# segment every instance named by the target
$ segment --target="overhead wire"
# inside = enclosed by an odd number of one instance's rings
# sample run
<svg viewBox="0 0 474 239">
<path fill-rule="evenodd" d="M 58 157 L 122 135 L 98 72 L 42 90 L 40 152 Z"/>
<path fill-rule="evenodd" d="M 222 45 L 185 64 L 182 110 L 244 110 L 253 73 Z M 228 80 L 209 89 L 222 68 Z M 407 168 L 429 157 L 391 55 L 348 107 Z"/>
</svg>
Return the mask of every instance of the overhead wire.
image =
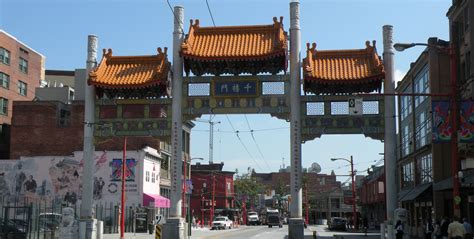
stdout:
<svg viewBox="0 0 474 239">
<path fill-rule="evenodd" d="M 206 2 L 207 7 L 210 15 L 211 17 L 211 19 L 213 23 L 214 27 L 216 26 L 212 12 L 209 5 L 208 0 L 205 0 Z"/>
<path fill-rule="evenodd" d="M 247 153 L 248 153 L 249 157 L 253 160 L 259 169 L 262 170 L 262 169 L 258 163 L 252 155 L 246 146 L 243 142 L 239 135 L 239 131 L 235 129 L 235 128 L 229 118 L 227 114 L 226 117 L 231 127 L 234 131 L 239 141 L 242 145 Z"/>
<path fill-rule="evenodd" d="M 267 167 L 270 172 L 271 170 L 271 169 L 266 160 L 256 140 L 254 136 L 253 131 L 250 126 L 250 124 L 246 115 L 244 115 L 247 125 L 250 131 L 251 136 L 256 146 L 259 153 Z"/>
<path fill-rule="evenodd" d="M 179 20 L 175 14 L 175 13 L 169 1 L 170 0 L 166 0 L 167 3 L 173 15 L 175 20 L 178 22 L 179 22 Z M 183 36 L 184 34 L 184 30 L 181 26 L 180 28 L 182 31 Z"/>
</svg>

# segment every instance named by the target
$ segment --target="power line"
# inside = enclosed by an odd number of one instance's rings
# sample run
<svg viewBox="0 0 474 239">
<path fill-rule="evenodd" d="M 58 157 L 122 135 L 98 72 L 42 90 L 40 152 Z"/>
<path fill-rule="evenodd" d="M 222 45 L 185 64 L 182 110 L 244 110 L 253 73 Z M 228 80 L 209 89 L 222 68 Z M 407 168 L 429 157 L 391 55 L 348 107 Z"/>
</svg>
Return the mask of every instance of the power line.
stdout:
<svg viewBox="0 0 474 239">
<path fill-rule="evenodd" d="M 238 133 L 239 133 L 239 131 L 235 129 L 233 125 L 228 116 L 227 114 L 226 117 L 228 121 L 235 133 L 240 142 L 248 154 L 250 158 L 254 161 L 258 168 L 263 171 L 259 164 L 258 163 L 249 151 L 248 149 L 243 142 Z"/>
<path fill-rule="evenodd" d="M 253 131 L 250 126 L 248 119 L 246 115 L 244 115 L 247 125 L 250 131 L 251 136 L 256 146 L 259 153 L 267 167 L 270 172 L 271 170 L 271 169 L 266 160 L 256 140 L 253 134 Z"/>
<path fill-rule="evenodd" d="M 215 28 L 216 25 L 213 17 L 213 15 L 209 5 L 208 0 L 206 0 L 206 4 L 210 15 L 211 17 L 211 19 Z"/>
</svg>

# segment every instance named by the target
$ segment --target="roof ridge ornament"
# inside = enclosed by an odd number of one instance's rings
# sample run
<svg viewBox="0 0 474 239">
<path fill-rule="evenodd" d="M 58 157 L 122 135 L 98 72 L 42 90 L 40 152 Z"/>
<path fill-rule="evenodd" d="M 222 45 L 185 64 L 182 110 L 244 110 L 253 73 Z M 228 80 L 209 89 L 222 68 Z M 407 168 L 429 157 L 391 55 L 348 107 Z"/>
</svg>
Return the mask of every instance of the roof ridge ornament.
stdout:
<svg viewBox="0 0 474 239">
<path fill-rule="evenodd" d="M 103 52 L 103 58 L 106 58 L 107 60 L 111 58 L 113 54 L 112 51 L 112 49 L 111 48 L 105 49 L 104 47 Z"/>
<path fill-rule="evenodd" d="M 168 48 L 166 47 L 164 47 L 164 52 L 161 47 L 158 47 L 157 50 L 159 56 L 162 55 L 163 57 L 167 57 L 167 52 Z"/>
</svg>

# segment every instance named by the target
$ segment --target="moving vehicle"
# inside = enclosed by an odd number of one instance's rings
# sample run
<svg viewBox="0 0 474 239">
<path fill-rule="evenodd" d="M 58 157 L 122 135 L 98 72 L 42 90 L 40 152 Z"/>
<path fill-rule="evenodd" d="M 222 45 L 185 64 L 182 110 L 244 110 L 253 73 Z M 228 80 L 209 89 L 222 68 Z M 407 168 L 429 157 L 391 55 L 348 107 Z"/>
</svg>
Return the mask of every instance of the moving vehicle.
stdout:
<svg viewBox="0 0 474 239">
<path fill-rule="evenodd" d="M 328 220 L 328 226 L 329 230 L 346 230 L 346 220 L 345 218 L 337 217 L 333 217 Z"/>
<path fill-rule="evenodd" d="M 219 216 L 215 218 L 214 217 L 214 221 L 213 219 L 211 230 L 216 229 L 231 229 L 233 225 L 233 222 L 227 217 Z"/>
<path fill-rule="evenodd" d="M 248 212 L 247 217 L 247 225 L 260 225 L 260 222 L 259 217 L 257 213 L 258 212 Z"/>
<path fill-rule="evenodd" d="M 267 209 L 266 212 L 267 219 L 266 220 L 267 224 L 269 228 L 272 228 L 272 226 L 278 226 L 281 228 L 283 223 L 282 222 L 281 217 L 280 219 L 280 214 L 278 209 Z"/>
</svg>

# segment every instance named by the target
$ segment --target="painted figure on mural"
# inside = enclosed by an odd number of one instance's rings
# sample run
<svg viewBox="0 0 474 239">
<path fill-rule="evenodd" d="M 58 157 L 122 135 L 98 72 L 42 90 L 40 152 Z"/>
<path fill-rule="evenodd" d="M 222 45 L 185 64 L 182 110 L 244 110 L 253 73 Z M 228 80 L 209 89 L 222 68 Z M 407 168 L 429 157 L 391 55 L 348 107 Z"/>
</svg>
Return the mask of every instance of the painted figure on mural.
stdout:
<svg viewBox="0 0 474 239">
<path fill-rule="evenodd" d="M 9 187 L 6 180 L 5 179 L 5 173 L 3 172 L 1 173 L 0 174 L 0 196 L 8 196 L 10 195 L 9 188 Z"/>
<path fill-rule="evenodd" d="M 29 178 L 25 181 L 24 185 L 25 187 L 25 191 L 28 192 L 34 193 L 36 192 L 37 184 L 33 177 L 33 175 L 29 175 Z"/>
<path fill-rule="evenodd" d="M 26 175 L 23 171 L 19 171 L 23 169 L 23 166 L 21 162 L 17 165 L 17 170 L 18 170 L 16 175 L 15 178 L 16 183 L 15 184 L 15 191 L 18 196 L 21 193 L 22 189 L 23 182 L 26 180 Z"/>
<path fill-rule="evenodd" d="M 93 197 L 95 200 L 99 200 L 102 199 L 103 193 L 103 188 L 105 184 L 105 183 L 102 177 L 99 177 L 99 179 L 96 177 L 94 177 L 93 190 Z"/>
<path fill-rule="evenodd" d="M 60 183 L 60 190 L 68 187 L 68 186 L 70 182 L 69 177 L 67 176 L 65 171 L 63 171 L 62 174 L 62 176 L 58 178 L 58 180 Z"/>
</svg>

